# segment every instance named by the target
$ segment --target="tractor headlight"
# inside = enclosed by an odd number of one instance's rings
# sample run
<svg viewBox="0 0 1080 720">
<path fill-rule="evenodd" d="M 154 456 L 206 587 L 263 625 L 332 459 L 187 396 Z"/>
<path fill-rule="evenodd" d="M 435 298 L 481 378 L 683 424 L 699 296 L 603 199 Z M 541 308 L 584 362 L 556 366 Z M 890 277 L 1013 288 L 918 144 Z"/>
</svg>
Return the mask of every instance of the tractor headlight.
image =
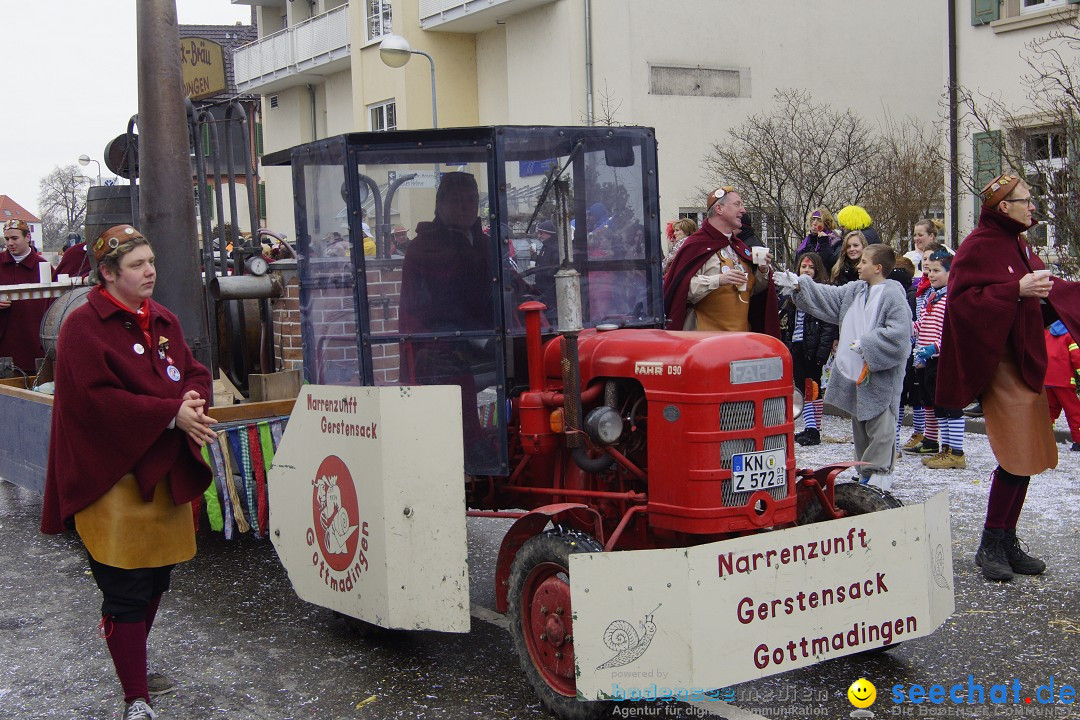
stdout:
<svg viewBox="0 0 1080 720">
<path fill-rule="evenodd" d="M 800 417 L 804 408 L 804 398 L 803 393 L 796 389 L 793 392 L 793 419 L 796 419 Z"/>
<path fill-rule="evenodd" d="M 609 406 L 601 406 L 589 412 L 585 420 L 585 430 L 594 444 L 605 446 L 611 445 L 617 442 L 623 431 L 623 421 L 619 413 Z"/>
</svg>

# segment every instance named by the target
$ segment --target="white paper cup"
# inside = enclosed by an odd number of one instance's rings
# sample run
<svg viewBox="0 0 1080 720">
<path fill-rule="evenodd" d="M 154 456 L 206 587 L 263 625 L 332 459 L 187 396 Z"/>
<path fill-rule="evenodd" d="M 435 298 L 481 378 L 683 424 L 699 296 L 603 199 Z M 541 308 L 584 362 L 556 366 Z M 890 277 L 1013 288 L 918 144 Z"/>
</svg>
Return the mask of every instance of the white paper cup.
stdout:
<svg viewBox="0 0 1080 720">
<path fill-rule="evenodd" d="M 757 266 L 764 265 L 767 261 L 768 248 L 766 247 L 756 246 L 751 248 L 752 263 Z"/>
</svg>

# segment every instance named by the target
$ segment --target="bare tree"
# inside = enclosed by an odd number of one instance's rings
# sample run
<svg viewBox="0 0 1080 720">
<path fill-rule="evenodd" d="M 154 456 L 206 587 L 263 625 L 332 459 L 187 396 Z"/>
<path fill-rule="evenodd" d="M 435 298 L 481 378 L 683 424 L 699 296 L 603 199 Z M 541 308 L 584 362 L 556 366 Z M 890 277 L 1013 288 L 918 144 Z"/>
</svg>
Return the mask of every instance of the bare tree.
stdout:
<svg viewBox="0 0 1080 720">
<path fill-rule="evenodd" d="M 943 209 L 945 163 L 940 146 L 940 133 L 937 128 L 929 127 L 913 118 L 908 118 L 900 123 L 889 117 L 881 134 L 876 156 L 871 163 L 872 179 L 863 204 L 873 219 L 875 226 L 884 242 L 891 242 L 898 251 L 908 250 L 905 239 L 910 236 L 917 221 Z"/>
<path fill-rule="evenodd" d="M 39 186 L 39 205 L 43 227 L 42 250 L 58 250 L 62 248 L 69 232 L 82 233 L 86 214 L 86 196 L 90 180 L 82 174 L 78 166 L 73 164 L 63 167 L 58 166 L 48 175 L 41 179 Z"/>
<path fill-rule="evenodd" d="M 770 215 L 779 223 L 782 237 L 789 241 L 773 249 L 790 261 L 792 250 L 790 239 L 803 237 L 806 216 L 814 207 L 824 205 L 833 209 L 849 204 L 859 204 L 871 189 L 881 141 L 872 127 L 851 110 L 839 111 L 824 103 L 815 103 L 806 91 L 786 89 L 775 93 L 776 108 L 771 111 L 751 117 L 730 131 L 728 139 L 714 144 L 704 161 L 709 189 L 728 183 L 739 188 L 747 205 Z"/>
<path fill-rule="evenodd" d="M 958 98 L 968 142 L 977 141 L 972 166 L 961 168 L 961 179 L 974 194 L 999 171 L 1014 171 L 1029 185 L 1039 202 L 1036 217 L 1046 223 L 1028 234 L 1045 260 L 1057 262 L 1065 274 L 1080 274 L 1080 163 L 1076 156 L 1080 151 L 1080 18 L 1065 10 L 1051 32 L 1027 42 L 1021 56 L 1028 67 L 1021 77 L 1025 100 L 1017 104 L 1008 104 L 999 93 L 979 93 L 963 87 L 958 88 Z M 1049 229 L 1053 232 L 1055 248 L 1044 247 Z"/>
</svg>

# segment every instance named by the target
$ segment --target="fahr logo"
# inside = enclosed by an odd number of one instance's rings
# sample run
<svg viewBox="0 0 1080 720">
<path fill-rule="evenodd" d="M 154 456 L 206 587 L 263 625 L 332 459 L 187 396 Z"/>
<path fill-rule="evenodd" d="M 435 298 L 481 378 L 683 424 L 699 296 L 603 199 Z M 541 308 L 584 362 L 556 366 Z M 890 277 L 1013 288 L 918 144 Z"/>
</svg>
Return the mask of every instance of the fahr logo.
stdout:
<svg viewBox="0 0 1080 720">
<path fill-rule="evenodd" d="M 332 455 L 325 458 L 312 481 L 312 497 L 313 523 L 306 534 L 309 546 L 318 545 L 318 551 L 313 552 L 312 561 L 326 584 L 334 590 L 349 591 L 360 574 L 368 568 L 366 553 L 368 549 L 368 524 L 361 521 L 355 486 L 347 466 L 339 457 Z"/>
</svg>

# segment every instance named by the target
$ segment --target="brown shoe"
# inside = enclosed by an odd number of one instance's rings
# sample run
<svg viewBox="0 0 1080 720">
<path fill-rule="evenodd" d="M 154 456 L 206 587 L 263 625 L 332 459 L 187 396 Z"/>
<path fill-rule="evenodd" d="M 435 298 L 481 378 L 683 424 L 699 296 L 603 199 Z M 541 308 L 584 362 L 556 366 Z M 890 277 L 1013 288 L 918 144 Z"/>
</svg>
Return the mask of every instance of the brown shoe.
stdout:
<svg viewBox="0 0 1080 720">
<path fill-rule="evenodd" d="M 915 432 L 911 437 L 901 448 L 906 451 L 911 451 L 917 446 L 921 444 L 925 437 L 926 436 L 922 433 Z"/>
<path fill-rule="evenodd" d="M 937 455 L 923 459 L 923 464 L 927 467 L 933 469 L 966 469 L 967 465 L 965 456 L 962 454 L 958 455 L 950 449 L 947 449 Z"/>
</svg>

